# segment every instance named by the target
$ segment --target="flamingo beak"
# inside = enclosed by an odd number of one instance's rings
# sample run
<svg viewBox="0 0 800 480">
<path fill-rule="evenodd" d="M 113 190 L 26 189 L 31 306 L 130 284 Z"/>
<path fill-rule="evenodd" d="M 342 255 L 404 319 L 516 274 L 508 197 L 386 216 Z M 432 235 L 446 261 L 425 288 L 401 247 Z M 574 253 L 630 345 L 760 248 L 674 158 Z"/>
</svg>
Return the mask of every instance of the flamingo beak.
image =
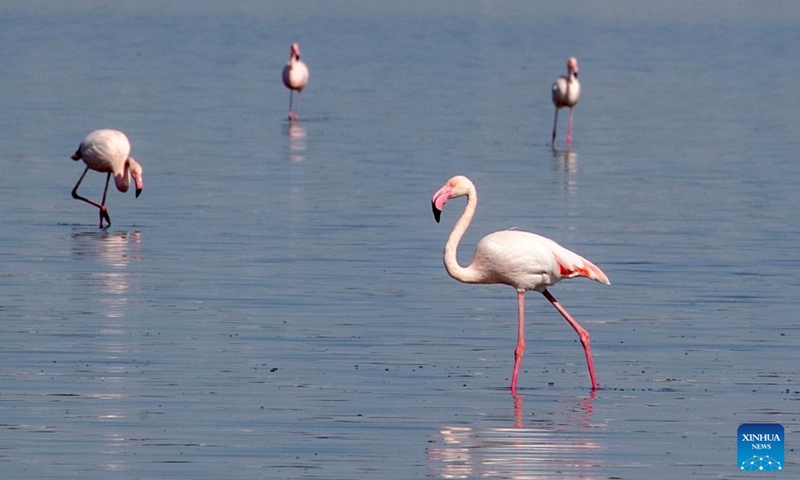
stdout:
<svg viewBox="0 0 800 480">
<path fill-rule="evenodd" d="M 144 186 L 143 178 L 142 178 L 141 174 L 136 174 L 132 175 L 135 186 L 135 197 L 138 198 L 142 191 Z"/>
<path fill-rule="evenodd" d="M 432 209 L 434 218 L 437 223 L 441 222 L 440 221 L 441 215 L 441 210 L 436 207 L 435 203 L 432 202 Z"/>
<path fill-rule="evenodd" d="M 449 199 L 453 188 L 449 185 L 445 185 L 434 194 L 431 201 L 434 218 L 437 223 L 441 222 L 440 221 L 442 208 Z"/>
</svg>

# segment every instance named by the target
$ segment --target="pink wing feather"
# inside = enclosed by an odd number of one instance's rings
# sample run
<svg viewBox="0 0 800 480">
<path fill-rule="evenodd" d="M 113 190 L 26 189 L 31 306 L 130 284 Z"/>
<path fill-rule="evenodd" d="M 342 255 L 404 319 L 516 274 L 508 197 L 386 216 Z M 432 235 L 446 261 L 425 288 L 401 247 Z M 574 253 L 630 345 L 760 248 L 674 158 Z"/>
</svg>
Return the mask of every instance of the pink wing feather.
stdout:
<svg viewBox="0 0 800 480">
<path fill-rule="evenodd" d="M 562 247 L 557 249 L 553 249 L 553 254 L 557 261 L 560 273 L 563 277 L 570 278 L 578 276 L 583 276 L 602 283 L 609 285 L 610 282 L 602 270 L 590 261 Z"/>
</svg>

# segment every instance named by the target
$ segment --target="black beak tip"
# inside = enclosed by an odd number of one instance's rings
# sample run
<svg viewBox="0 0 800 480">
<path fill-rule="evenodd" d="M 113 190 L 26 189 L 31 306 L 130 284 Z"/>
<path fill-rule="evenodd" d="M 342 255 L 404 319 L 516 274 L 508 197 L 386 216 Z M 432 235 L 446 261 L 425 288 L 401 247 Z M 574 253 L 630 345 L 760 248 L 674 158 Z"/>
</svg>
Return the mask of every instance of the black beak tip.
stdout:
<svg viewBox="0 0 800 480">
<path fill-rule="evenodd" d="M 135 197 L 138 198 L 142 191 L 142 189 L 136 189 L 135 193 Z"/>
<path fill-rule="evenodd" d="M 441 215 L 441 210 L 439 210 L 433 203 L 432 205 L 432 209 L 434 218 L 437 223 L 441 222 L 440 221 Z"/>
</svg>

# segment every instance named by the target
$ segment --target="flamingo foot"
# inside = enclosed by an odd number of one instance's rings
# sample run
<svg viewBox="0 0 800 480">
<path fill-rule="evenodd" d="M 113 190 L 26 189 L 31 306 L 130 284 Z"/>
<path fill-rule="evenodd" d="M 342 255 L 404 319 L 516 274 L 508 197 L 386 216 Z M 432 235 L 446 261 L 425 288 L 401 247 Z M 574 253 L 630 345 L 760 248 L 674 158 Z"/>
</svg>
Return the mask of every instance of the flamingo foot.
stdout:
<svg viewBox="0 0 800 480">
<path fill-rule="evenodd" d="M 103 224 L 104 219 L 110 227 L 111 224 L 110 217 L 107 210 L 105 206 L 101 206 L 99 214 L 100 218 L 100 224 L 99 228 L 104 229 Z"/>
</svg>

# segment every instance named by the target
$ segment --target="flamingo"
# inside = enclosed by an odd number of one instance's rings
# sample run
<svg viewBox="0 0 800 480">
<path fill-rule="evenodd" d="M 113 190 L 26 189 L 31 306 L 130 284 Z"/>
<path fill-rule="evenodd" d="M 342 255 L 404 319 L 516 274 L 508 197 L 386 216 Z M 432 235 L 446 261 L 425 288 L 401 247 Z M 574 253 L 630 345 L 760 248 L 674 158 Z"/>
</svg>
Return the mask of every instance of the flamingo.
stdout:
<svg viewBox="0 0 800 480">
<path fill-rule="evenodd" d="M 431 197 L 433 214 L 437 224 L 440 220 L 442 208 L 449 199 L 467 196 L 466 207 L 449 236 L 444 249 L 444 265 L 447 272 L 452 278 L 465 283 L 478 284 L 507 284 L 517 289 L 518 315 L 518 338 L 514 354 L 514 366 L 510 389 L 515 396 L 520 365 L 525 350 L 524 329 L 524 296 L 526 291 L 534 290 L 543 294 L 576 332 L 583 346 L 593 390 L 598 388 L 590 347 L 590 335 L 549 292 L 548 288 L 563 279 L 582 276 L 606 284 L 610 284 L 606 275 L 593 263 L 547 238 L 533 233 L 516 230 L 505 230 L 492 233 L 481 239 L 476 248 L 472 262 L 466 268 L 459 265 L 457 259 L 457 248 L 474 215 L 477 205 L 477 193 L 474 185 L 466 176 L 454 176 Z"/>
<path fill-rule="evenodd" d="M 559 108 L 569 107 L 569 113 L 567 137 L 567 149 L 571 148 L 572 134 L 572 128 L 574 108 L 580 97 L 580 83 L 577 78 L 579 72 L 577 59 L 574 57 L 569 57 L 567 64 L 567 76 L 561 76 L 555 80 L 552 86 L 552 100 L 555 106 L 555 111 L 552 135 L 551 146 L 554 150 L 558 112 Z"/>
<path fill-rule="evenodd" d="M 288 120 L 298 120 L 298 110 L 302 91 L 307 85 L 309 78 L 309 71 L 307 66 L 300 58 L 300 48 L 298 43 L 292 43 L 290 49 L 290 58 L 283 70 L 282 75 L 283 83 L 290 91 L 290 98 Z M 292 103 L 294 90 L 298 92 L 297 99 L 294 110 L 292 112 Z"/>
<path fill-rule="evenodd" d="M 82 159 L 87 166 L 72 191 L 72 197 L 95 206 L 99 209 L 100 223 L 100 228 L 103 228 L 103 220 L 107 221 L 110 227 L 110 218 L 105 205 L 107 192 L 110 178 L 114 176 L 116 188 L 123 193 L 128 191 L 130 178 L 134 181 L 136 198 L 140 195 L 143 188 L 143 168 L 130 155 L 131 145 L 125 134 L 121 131 L 109 129 L 101 129 L 89 133 L 83 140 L 71 158 L 76 161 Z M 107 174 L 102 201 L 98 203 L 90 199 L 81 196 L 76 192 L 89 169 Z"/>
</svg>

